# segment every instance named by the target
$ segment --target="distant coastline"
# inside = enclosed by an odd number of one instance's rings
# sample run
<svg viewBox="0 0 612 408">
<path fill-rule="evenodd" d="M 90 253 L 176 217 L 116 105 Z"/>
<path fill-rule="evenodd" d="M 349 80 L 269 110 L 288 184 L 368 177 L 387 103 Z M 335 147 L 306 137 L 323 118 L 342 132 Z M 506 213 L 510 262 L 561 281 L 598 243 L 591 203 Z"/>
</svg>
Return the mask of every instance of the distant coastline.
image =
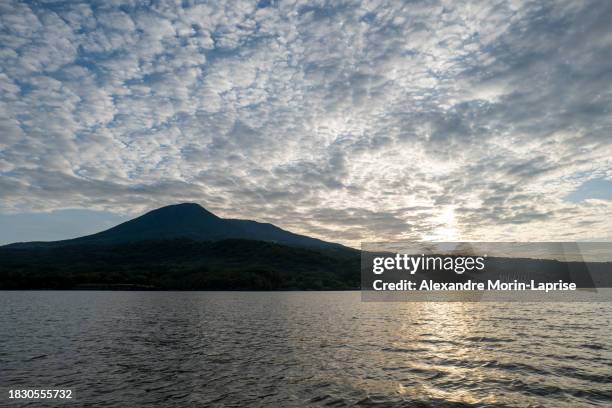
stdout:
<svg viewBox="0 0 612 408">
<path fill-rule="evenodd" d="M 197 291 L 201 290 L 226 291 L 318 291 L 371 289 L 370 275 L 362 275 L 362 254 L 359 250 L 286 231 L 273 225 L 253 221 L 222 219 L 196 204 L 186 203 L 161 208 L 97 234 L 65 241 L 19 243 L 0 247 L 0 290 L 50 289 L 65 290 L 140 290 L 153 291 L 168 290 Z M 490 257 L 487 262 L 488 269 L 477 274 L 460 275 L 439 273 L 435 278 L 438 282 L 453 281 L 458 282 L 471 278 L 482 280 L 498 278 L 500 273 L 510 279 L 539 278 L 543 281 L 569 280 L 572 271 L 587 269 L 597 275 L 599 287 L 612 287 L 612 263 L 577 263 L 540 259 Z M 404 271 L 387 271 L 384 275 L 390 283 L 406 278 Z M 419 274 L 416 279 L 432 279 L 437 270 Z M 583 287 L 593 287 L 592 281 L 588 279 Z"/>
</svg>

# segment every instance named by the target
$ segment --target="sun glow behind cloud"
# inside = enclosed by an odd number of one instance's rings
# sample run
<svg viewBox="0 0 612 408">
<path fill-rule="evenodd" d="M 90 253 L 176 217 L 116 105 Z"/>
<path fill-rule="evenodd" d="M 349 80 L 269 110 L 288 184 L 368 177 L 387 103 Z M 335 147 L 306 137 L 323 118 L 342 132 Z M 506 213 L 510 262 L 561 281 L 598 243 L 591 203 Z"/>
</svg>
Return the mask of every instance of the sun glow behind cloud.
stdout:
<svg viewBox="0 0 612 408">
<path fill-rule="evenodd" d="M 542 240 L 602 239 L 611 236 L 612 203 L 605 195 L 568 200 L 567 195 L 596 180 L 611 180 L 612 143 L 610 118 L 612 69 L 612 3 L 603 1 L 481 2 L 269 2 L 158 2 L 147 8 L 135 2 L 76 2 L 43 3 L 3 2 L 0 7 L 0 211 L 5 214 L 77 208 L 132 214 L 179 201 L 196 201 L 220 215 L 271 222 L 294 231 L 357 246 L 358 241 L 403 239 Z"/>
<path fill-rule="evenodd" d="M 457 228 L 457 224 L 453 206 L 448 207 L 443 209 L 435 219 L 437 226 L 432 231 L 431 235 L 427 235 L 423 238 L 426 240 L 442 242 L 448 242 L 461 241 L 460 231 Z"/>
</svg>

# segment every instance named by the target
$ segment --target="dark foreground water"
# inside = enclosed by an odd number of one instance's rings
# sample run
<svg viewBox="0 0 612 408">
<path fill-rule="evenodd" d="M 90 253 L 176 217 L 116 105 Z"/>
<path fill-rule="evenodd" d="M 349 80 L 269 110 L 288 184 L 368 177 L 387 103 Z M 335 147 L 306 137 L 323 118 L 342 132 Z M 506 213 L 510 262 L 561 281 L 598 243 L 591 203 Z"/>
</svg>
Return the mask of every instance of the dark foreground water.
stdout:
<svg viewBox="0 0 612 408">
<path fill-rule="evenodd" d="M 529 304 L 511 303 L 362 303 L 358 292 L 211 293 L 203 292 L 24 292 L 0 292 L 0 406 L 9 405 L 8 388 L 71 388 L 76 398 L 72 406 L 95 404 L 102 406 L 269 406 L 471 406 L 612 406 L 612 303 Z"/>
</svg>

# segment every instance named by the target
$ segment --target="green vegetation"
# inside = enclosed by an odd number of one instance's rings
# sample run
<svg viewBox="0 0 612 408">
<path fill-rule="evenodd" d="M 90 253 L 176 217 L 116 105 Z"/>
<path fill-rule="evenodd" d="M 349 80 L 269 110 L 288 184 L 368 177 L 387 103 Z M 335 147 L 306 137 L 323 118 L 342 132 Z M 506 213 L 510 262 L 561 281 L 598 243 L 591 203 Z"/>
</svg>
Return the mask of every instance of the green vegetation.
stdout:
<svg viewBox="0 0 612 408">
<path fill-rule="evenodd" d="M 342 248 L 320 249 L 309 249 L 287 246 L 261 241 L 240 240 L 198 241 L 187 239 L 175 239 L 107 245 L 94 244 L 39 247 L 0 247 L 0 289 L 51 289 L 106 288 L 126 289 L 135 288 L 190 290 L 338 290 L 358 288 L 360 279 L 360 260 L 358 251 Z"/>
</svg>

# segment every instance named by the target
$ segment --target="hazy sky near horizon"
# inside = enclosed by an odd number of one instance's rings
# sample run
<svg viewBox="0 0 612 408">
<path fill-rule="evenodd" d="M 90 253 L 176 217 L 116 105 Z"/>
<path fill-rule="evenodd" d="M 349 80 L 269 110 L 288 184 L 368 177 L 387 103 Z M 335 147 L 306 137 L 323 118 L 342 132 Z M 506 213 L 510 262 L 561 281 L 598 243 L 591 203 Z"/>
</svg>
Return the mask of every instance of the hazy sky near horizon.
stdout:
<svg viewBox="0 0 612 408">
<path fill-rule="evenodd" d="M 361 241 L 415 239 L 460 240 L 612 240 L 612 2 L 608 1 L 298 1 L 155 1 L 8 1 L 0 3 L 0 242 L 65 238 L 96 230 L 165 204 L 194 201 L 221 216 L 270 222 L 290 230 L 351 245 Z"/>
</svg>

